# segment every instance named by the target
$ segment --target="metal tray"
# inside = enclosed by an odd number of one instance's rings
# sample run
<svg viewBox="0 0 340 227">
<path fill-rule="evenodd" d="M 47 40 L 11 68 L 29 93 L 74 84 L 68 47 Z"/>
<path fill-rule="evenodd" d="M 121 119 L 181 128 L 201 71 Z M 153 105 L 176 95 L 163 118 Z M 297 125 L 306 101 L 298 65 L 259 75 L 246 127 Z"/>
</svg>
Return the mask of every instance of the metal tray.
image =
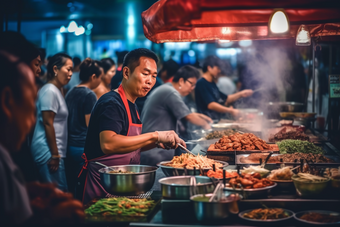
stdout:
<svg viewBox="0 0 340 227">
<path fill-rule="evenodd" d="M 313 166 L 323 166 L 327 167 L 340 166 L 339 156 L 323 155 L 326 157 L 335 161 L 337 162 L 333 163 L 311 163 L 308 165 Z M 239 160 L 243 157 L 247 157 L 251 154 L 237 154 L 236 157 L 235 163 L 242 166 L 257 165 L 259 165 L 259 163 L 243 163 Z M 279 162 L 277 163 L 267 163 L 266 166 L 270 166 L 275 167 L 273 166 L 278 166 L 283 163 Z M 293 162 L 282 162 L 286 165 L 298 165 L 301 163 L 299 162 L 295 163 Z M 274 154 L 271 156 L 279 156 L 282 154 Z"/>
</svg>

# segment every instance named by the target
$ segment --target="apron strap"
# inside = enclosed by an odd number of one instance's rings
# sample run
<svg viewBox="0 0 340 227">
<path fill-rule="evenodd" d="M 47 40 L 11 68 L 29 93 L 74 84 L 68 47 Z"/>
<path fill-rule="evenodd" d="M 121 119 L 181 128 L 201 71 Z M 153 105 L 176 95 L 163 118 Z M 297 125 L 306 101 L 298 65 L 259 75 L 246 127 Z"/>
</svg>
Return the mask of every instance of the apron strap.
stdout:
<svg viewBox="0 0 340 227">
<path fill-rule="evenodd" d="M 129 124 L 130 126 L 132 123 L 132 119 L 129 106 L 128 101 L 127 99 L 123 88 L 121 84 L 118 88 L 118 91 L 123 102 L 128 116 Z"/>
<path fill-rule="evenodd" d="M 84 164 L 78 176 L 78 179 L 80 177 L 84 169 L 85 170 L 86 170 L 88 165 L 88 160 L 85 153 L 83 153 L 81 157 L 84 159 Z"/>
</svg>

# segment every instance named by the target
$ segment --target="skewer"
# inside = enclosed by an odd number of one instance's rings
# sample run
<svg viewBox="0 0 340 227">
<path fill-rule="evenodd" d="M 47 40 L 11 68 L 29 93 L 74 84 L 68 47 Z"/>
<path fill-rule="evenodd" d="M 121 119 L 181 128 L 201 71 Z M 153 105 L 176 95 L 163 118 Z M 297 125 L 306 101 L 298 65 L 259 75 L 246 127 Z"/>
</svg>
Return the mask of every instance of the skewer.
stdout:
<svg viewBox="0 0 340 227">
<path fill-rule="evenodd" d="M 223 189 L 225 187 L 226 183 L 226 172 L 224 168 L 223 170 Z"/>
<path fill-rule="evenodd" d="M 195 176 L 196 174 L 196 167 L 194 165 L 194 169 L 193 167 L 194 171 L 193 175 Z"/>
<path fill-rule="evenodd" d="M 214 163 L 212 166 L 213 167 L 213 171 L 216 172 L 216 168 Z"/>
</svg>

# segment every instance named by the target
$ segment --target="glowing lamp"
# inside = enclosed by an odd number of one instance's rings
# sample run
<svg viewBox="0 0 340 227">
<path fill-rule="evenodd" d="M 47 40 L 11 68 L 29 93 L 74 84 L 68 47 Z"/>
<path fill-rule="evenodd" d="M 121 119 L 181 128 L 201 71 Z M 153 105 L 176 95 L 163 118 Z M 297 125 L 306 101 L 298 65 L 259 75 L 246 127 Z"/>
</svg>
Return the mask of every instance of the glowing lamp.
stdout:
<svg viewBox="0 0 340 227">
<path fill-rule="evenodd" d="M 269 29 L 271 33 L 276 34 L 284 34 L 288 32 L 289 30 L 289 22 L 288 17 L 283 9 L 275 9 L 272 14 L 269 20 Z"/>
<path fill-rule="evenodd" d="M 311 44 L 311 39 L 309 30 L 307 26 L 305 25 L 301 25 L 298 30 L 297 32 L 296 39 L 296 45 L 299 46 L 310 46 Z"/>
</svg>

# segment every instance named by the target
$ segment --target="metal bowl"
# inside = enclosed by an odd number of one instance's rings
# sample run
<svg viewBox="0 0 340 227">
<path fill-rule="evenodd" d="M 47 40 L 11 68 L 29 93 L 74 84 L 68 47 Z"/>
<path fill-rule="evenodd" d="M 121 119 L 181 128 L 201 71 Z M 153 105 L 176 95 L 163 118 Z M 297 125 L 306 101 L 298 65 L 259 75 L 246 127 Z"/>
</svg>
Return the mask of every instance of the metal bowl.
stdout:
<svg viewBox="0 0 340 227">
<path fill-rule="evenodd" d="M 199 175 L 200 173 L 199 169 L 196 169 L 196 173 L 195 174 L 193 169 L 187 169 L 187 174 L 185 173 L 185 169 L 183 168 L 176 168 L 164 165 L 165 163 L 169 163 L 171 161 L 164 161 L 157 164 L 157 166 L 161 168 L 163 172 L 167 177 L 172 176 L 181 176 L 188 175 L 192 176 L 195 175 Z M 230 165 L 226 162 L 215 160 L 215 161 L 223 164 L 223 167 Z M 205 175 L 205 173 L 210 169 L 202 169 Z"/>
<path fill-rule="evenodd" d="M 301 219 L 301 217 L 305 214 L 312 213 L 317 213 L 330 215 L 340 217 L 340 213 L 331 211 L 317 210 L 308 210 L 310 211 L 305 211 L 299 212 L 294 214 L 294 218 L 298 221 L 305 224 L 312 225 L 317 225 L 321 226 L 330 225 L 339 226 L 340 224 L 340 222 L 330 223 L 328 223 L 314 222 Z"/>
<path fill-rule="evenodd" d="M 191 189 L 192 191 L 193 187 L 191 184 L 190 186 L 190 180 L 191 176 L 177 176 L 175 177 L 168 177 L 160 179 L 159 182 L 161 185 L 162 194 L 163 198 L 172 199 L 186 200 L 190 199 L 191 193 Z M 209 177 L 203 176 L 196 176 L 196 183 L 197 183 L 196 187 L 199 193 L 201 194 L 210 193 L 214 191 L 214 186 L 211 179 Z"/>
<path fill-rule="evenodd" d="M 232 214 L 237 214 L 239 211 L 238 205 L 238 201 L 242 199 L 242 196 L 238 194 L 233 194 L 229 195 L 225 201 L 214 202 L 204 201 L 200 201 L 194 200 L 200 197 L 203 197 L 203 194 L 201 194 L 190 197 L 190 199 L 194 205 L 194 209 L 197 220 L 201 222 L 212 222 L 226 219 Z M 211 194 L 206 194 L 205 196 L 209 198 L 213 195 Z"/>
<path fill-rule="evenodd" d="M 282 192 L 289 192 L 294 191 L 295 187 L 294 188 L 294 184 L 292 180 L 270 180 L 272 181 L 276 183 L 277 183 L 276 191 L 277 190 L 278 190 Z"/>
<path fill-rule="evenodd" d="M 109 168 L 103 168 L 98 170 L 100 174 L 101 183 L 106 191 L 111 194 L 116 195 L 137 195 L 145 193 L 149 191 L 152 187 L 154 183 L 156 174 L 157 167 L 142 165 L 122 165 L 118 166 L 112 166 Z M 113 170 L 111 169 L 125 171 L 130 171 L 134 173 L 125 174 L 113 173 L 108 173 Z"/>
<path fill-rule="evenodd" d="M 298 195 L 304 198 L 311 198 L 320 196 L 323 193 L 327 187 L 330 180 L 330 179 L 325 180 L 327 181 L 317 182 L 306 182 L 297 180 L 293 175 L 292 179 L 294 183 Z"/>
<path fill-rule="evenodd" d="M 249 213 L 249 212 L 253 211 L 253 209 L 242 211 L 244 212 L 239 213 L 239 215 L 238 215 L 240 218 L 249 222 L 252 222 L 253 225 L 258 225 L 263 224 L 267 225 L 268 224 L 272 224 L 274 225 L 280 223 L 285 222 L 290 219 L 293 218 L 294 214 L 295 213 L 290 210 L 286 209 L 279 208 L 283 210 L 289 216 L 285 218 L 275 219 L 265 219 L 267 220 L 252 219 L 245 217 L 244 216 L 245 213 Z"/>
<path fill-rule="evenodd" d="M 274 185 L 269 186 L 261 188 L 249 189 L 243 189 L 237 188 L 233 189 L 232 187 L 225 187 L 224 190 L 229 191 L 235 193 L 240 193 L 243 197 L 244 199 L 257 198 L 266 198 L 270 192 L 273 187 L 277 186 L 277 183 L 274 183 Z"/>
</svg>

